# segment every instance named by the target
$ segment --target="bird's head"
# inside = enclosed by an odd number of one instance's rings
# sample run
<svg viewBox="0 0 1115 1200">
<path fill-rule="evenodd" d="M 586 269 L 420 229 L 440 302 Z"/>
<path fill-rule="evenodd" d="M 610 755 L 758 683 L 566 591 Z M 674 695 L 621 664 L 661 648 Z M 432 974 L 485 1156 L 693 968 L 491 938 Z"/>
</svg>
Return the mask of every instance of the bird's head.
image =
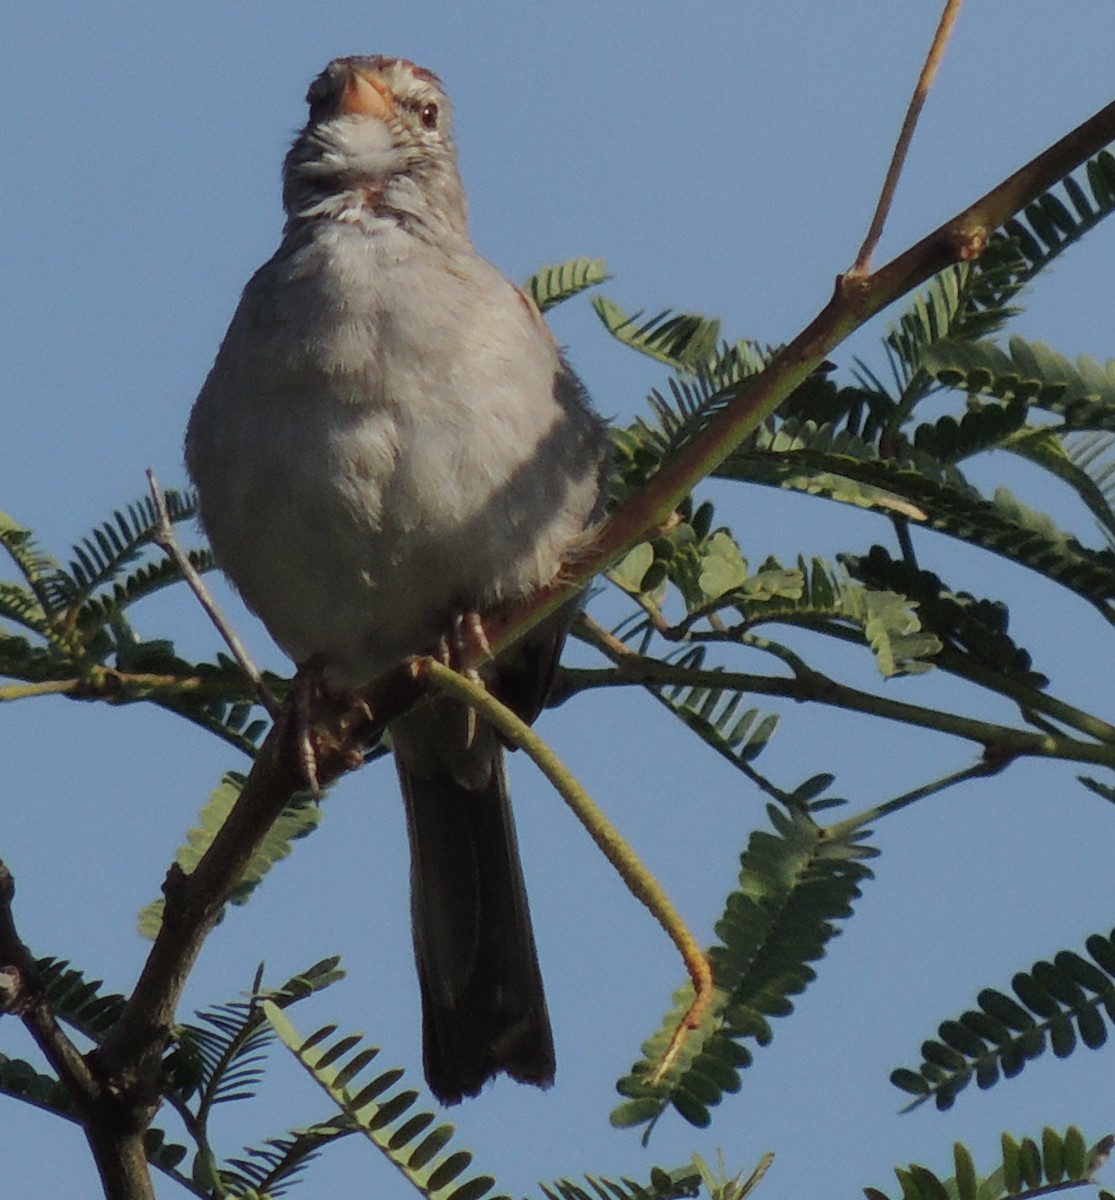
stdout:
<svg viewBox="0 0 1115 1200">
<path fill-rule="evenodd" d="M 333 60 L 311 84 L 308 91 L 309 119 L 287 155 L 284 174 L 284 205 L 290 217 L 337 216 L 362 208 L 418 218 L 429 207 L 458 221 L 463 232 L 465 206 L 451 133 L 451 106 L 439 77 L 405 59 L 380 56 L 355 56 Z"/>
</svg>

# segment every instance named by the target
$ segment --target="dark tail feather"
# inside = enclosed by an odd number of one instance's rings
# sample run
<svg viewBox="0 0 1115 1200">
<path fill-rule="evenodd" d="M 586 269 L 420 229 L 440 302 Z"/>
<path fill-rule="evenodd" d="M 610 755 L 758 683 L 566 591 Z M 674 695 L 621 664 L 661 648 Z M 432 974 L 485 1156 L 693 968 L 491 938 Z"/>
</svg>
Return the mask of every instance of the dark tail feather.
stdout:
<svg viewBox="0 0 1115 1200">
<path fill-rule="evenodd" d="M 488 1079 L 503 1071 L 518 1081 L 545 1087 L 553 1082 L 555 1067 L 553 1044 L 505 780 L 502 751 L 495 747 L 490 780 L 478 789 L 466 788 L 447 772 L 416 772 L 400 761 L 398 766 L 407 808 L 412 860 L 412 912 L 415 952 L 423 1006 L 424 1063 L 427 1080 L 435 1095 L 446 1105 L 477 1093 Z"/>
</svg>

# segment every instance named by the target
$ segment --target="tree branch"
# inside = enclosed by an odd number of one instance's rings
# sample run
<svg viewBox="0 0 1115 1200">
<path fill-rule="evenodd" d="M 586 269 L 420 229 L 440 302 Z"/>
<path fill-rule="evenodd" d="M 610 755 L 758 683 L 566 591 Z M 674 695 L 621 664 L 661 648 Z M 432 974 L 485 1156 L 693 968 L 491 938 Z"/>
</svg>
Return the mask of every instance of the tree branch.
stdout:
<svg viewBox="0 0 1115 1200">
<path fill-rule="evenodd" d="M 302 732 L 293 718 L 293 698 L 289 699 L 280 717 L 261 746 L 240 795 L 204 855 L 189 875 L 173 864 L 163 886 L 165 901 L 162 925 L 120 1019 L 97 1052 L 98 1063 L 115 1085 L 140 1097 L 158 1087 L 160 1061 L 172 1027 L 181 991 L 208 934 L 216 923 L 253 856 L 284 809 L 306 785 L 300 753 L 303 732 L 312 737 L 320 782 L 325 786 L 361 763 L 363 748 L 380 733 L 383 725 L 363 699 L 319 697 L 313 727 Z M 380 677 L 374 690 L 377 698 L 392 715 L 412 707 L 424 690 L 408 661 Z"/>
<path fill-rule="evenodd" d="M 100 1176 L 105 1195 L 111 1200 L 154 1200 L 154 1193 L 143 1145 L 143 1134 L 153 1112 L 139 1111 L 122 1102 L 102 1081 L 62 1029 L 44 995 L 36 961 L 17 934 L 12 908 L 15 890 L 14 878 L 6 865 L 0 861 L 0 1010 L 18 1015 L 73 1100 Z"/>
<path fill-rule="evenodd" d="M 193 872 L 185 875 L 177 865 L 171 867 L 164 885 L 165 905 L 162 926 L 120 1019 L 94 1055 L 100 1072 L 136 1105 L 155 1104 L 160 1088 L 161 1059 L 169 1040 L 181 991 L 203 944 L 268 830 L 303 783 L 297 756 L 290 754 L 285 722 L 278 723 L 265 741 L 237 802 Z"/>
</svg>

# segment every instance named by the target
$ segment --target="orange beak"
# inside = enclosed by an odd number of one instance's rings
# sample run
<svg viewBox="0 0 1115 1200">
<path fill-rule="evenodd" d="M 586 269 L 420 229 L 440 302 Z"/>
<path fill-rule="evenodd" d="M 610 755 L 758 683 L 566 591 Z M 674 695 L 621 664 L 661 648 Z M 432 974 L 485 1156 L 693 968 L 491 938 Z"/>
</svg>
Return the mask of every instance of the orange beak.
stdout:
<svg viewBox="0 0 1115 1200">
<path fill-rule="evenodd" d="M 396 108 L 390 92 L 381 77 L 376 74 L 352 68 L 339 104 L 339 112 L 346 114 L 368 115 L 384 121 L 395 116 Z"/>
</svg>

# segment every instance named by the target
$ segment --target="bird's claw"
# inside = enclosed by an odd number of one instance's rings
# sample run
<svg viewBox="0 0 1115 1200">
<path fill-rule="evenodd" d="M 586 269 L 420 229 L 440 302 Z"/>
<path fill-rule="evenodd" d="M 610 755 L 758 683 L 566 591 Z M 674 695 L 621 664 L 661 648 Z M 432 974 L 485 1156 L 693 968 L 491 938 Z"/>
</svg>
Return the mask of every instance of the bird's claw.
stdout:
<svg viewBox="0 0 1115 1200">
<path fill-rule="evenodd" d="M 440 661 L 479 687 L 486 686 L 476 663 L 491 660 L 494 656 L 481 616 L 475 609 L 455 609 L 451 615 L 448 633 L 439 639 L 438 654 Z M 475 739 L 477 730 L 477 717 L 474 709 L 468 708 L 466 735 L 466 746 L 471 747 Z"/>
</svg>

